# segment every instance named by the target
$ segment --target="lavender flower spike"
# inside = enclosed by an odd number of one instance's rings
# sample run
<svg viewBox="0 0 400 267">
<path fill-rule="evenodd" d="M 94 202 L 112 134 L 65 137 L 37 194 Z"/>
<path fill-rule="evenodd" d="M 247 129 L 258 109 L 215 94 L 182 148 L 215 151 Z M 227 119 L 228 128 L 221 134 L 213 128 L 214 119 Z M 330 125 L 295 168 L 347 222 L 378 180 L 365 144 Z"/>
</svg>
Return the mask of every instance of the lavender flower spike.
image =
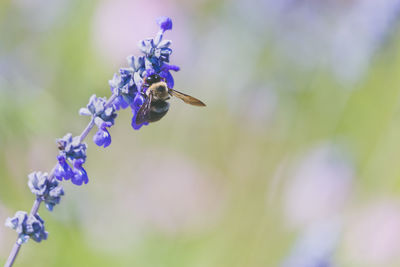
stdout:
<svg viewBox="0 0 400 267">
<path fill-rule="evenodd" d="M 180 67 L 169 64 L 171 52 L 171 40 L 163 40 L 165 32 L 172 29 L 172 20 L 168 17 L 160 17 L 156 21 L 160 29 L 154 38 L 140 40 L 139 45 L 142 55 L 138 56 L 128 56 L 128 62 L 129 66 L 125 68 L 120 68 L 118 74 L 114 74 L 113 78 L 109 81 L 110 89 L 112 94 L 108 99 L 92 95 L 87 105 L 79 110 L 79 115 L 90 116 L 90 121 L 80 135 L 74 137 L 70 132 L 57 140 L 59 152 L 57 156 L 57 161 L 51 172 L 33 172 L 28 175 L 28 185 L 31 191 L 35 196 L 35 200 L 30 212 L 19 211 L 12 217 L 7 219 L 5 224 L 16 231 L 18 236 L 7 261 L 5 267 L 12 266 L 19 252 L 21 245 L 31 239 L 37 242 L 47 239 L 48 234 L 45 230 L 44 222 L 37 213 L 42 202 L 46 205 L 47 209 L 52 211 L 55 205 L 59 204 L 64 192 L 60 182 L 70 179 L 73 184 L 80 186 L 88 183 L 89 179 L 86 171 L 83 167 L 87 157 L 86 153 L 87 145 L 83 142 L 93 128 L 97 126 L 98 130 L 93 137 L 94 143 L 99 146 L 106 147 L 111 144 L 111 136 L 108 128 L 114 125 L 118 110 L 131 107 L 133 116 L 131 125 L 136 131 L 149 122 L 137 125 L 135 119 L 140 107 L 144 104 L 146 97 L 145 93 L 146 89 L 143 81 L 149 74 L 157 74 L 164 78 L 170 89 L 174 86 L 174 82 L 171 71 L 178 71 Z"/>
</svg>

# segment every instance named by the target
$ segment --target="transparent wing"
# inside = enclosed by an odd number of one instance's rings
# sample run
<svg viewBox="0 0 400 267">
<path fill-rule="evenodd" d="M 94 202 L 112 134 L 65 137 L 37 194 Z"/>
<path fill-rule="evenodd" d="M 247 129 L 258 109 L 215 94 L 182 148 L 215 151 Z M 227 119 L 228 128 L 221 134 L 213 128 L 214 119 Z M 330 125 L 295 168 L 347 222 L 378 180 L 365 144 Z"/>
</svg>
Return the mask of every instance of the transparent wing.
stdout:
<svg viewBox="0 0 400 267">
<path fill-rule="evenodd" d="M 152 100 L 152 93 L 149 94 L 149 95 L 138 111 L 136 118 L 136 124 L 139 125 L 148 121 L 150 113 L 151 104 Z"/>
<path fill-rule="evenodd" d="M 173 89 L 169 89 L 169 93 L 173 96 L 177 97 L 185 102 L 185 103 L 197 106 L 206 106 L 203 102 L 198 99 L 180 92 Z"/>
</svg>

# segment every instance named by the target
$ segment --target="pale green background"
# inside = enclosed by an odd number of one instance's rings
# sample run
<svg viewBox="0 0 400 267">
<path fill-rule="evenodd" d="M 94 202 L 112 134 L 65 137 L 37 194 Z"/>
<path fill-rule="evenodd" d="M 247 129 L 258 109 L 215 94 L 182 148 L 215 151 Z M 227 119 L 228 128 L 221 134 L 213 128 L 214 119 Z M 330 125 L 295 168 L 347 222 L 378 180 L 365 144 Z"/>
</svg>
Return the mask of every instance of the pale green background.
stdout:
<svg viewBox="0 0 400 267">
<path fill-rule="evenodd" d="M 78 135 L 89 120 L 78 115 L 79 108 L 85 106 L 90 95 L 110 96 L 108 81 L 119 68 L 127 65 L 125 57 L 131 54 L 138 55 L 137 40 L 156 34 L 155 18 L 160 15 L 172 16 L 175 28 L 165 36 L 173 40 L 171 63 L 181 66 L 181 71 L 175 74 L 176 88 L 202 99 L 208 106 L 203 109 L 189 106 L 172 98 L 170 112 L 161 121 L 137 131 L 130 128 L 131 114 L 129 110 L 121 111 L 111 132 L 113 144 L 105 149 L 95 146 L 89 137 L 88 161 L 85 165 L 91 182 L 79 188 L 65 182 L 65 195 L 52 214 L 41 206 L 40 213 L 46 222 L 49 239 L 39 244 L 29 241 L 22 249 L 15 266 L 159 266 L 188 267 L 279 266 L 289 254 L 302 232 L 317 223 L 338 220 L 341 230 L 334 248 L 333 260 L 339 266 L 374 266 L 399 266 L 400 244 L 400 46 L 397 1 L 390 1 L 394 8 L 375 7 L 365 8 L 366 0 L 342 1 L 275 1 L 132 1 L 2 0 L 0 4 L 0 222 L 20 210 L 29 210 L 34 198 L 26 184 L 27 174 L 34 170 L 49 171 L 55 163 L 57 150 L 54 140 L 68 132 Z M 300 170 L 296 167 L 316 151 L 338 149 L 338 160 L 345 165 L 345 182 L 335 185 L 343 176 L 334 166 L 320 170 L 311 159 L 312 179 L 293 185 L 293 178 Z M 4 263 L 15 239 L 15 232 L 0 225 L 0 263 Z M 307 187 L 302 196 L 295 193 L 304 183 Z M 381 23 L 378 18 L 392 18 Z"/>
</svg>

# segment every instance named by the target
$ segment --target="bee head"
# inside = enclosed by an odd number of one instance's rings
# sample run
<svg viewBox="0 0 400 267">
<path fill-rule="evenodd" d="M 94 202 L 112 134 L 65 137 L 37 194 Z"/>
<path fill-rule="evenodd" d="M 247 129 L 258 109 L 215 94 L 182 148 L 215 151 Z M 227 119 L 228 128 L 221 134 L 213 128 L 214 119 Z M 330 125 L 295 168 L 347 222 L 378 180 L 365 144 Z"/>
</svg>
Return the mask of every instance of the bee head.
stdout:
<svg viewBox="0 0 400 267">
<path fill-rule="evenodd" d="M 143 84 L 147 87 L 148 87 L 157 82 L 163 81 L 162 80 L 162 79 L 160 75 L 156 74 L 151 74 L 153 75 L 147 76 L 145 79 L 145 83 Z"/>
</svg>

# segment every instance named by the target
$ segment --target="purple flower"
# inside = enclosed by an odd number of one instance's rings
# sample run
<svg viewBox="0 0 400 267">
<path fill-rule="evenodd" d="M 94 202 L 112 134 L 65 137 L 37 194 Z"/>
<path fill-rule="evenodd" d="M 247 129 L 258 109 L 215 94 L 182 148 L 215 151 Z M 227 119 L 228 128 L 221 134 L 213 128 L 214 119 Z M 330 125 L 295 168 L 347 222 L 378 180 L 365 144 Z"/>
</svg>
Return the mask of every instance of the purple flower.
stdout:
<svg viewBox="0 0 400 267">
<path fill-rule="evenodd" d="M 36 214 L 34 215 L 29 215 L 25 226 L 25 234 L 31 237 L 34 241 L 39 242 L 43 241 L 41 240 L 46 240 L 49 233 L 45 231 L 44 224 L 44 220 L 38 215 L 40 214 Z"/>
<path fill-rule="evenodd" d="M 135 94 L 139 92 L 141 92 L 142 86 L 144 82 L 143 83 L 143 78 L 144 77 L 140 76 L 145 74 L 144 68 L 143 71 L 140 75 L 139 72 L 135 72 L 134 75 L 134 81 L 137 89 L 135 93 Z"/>
<path fill-rule="evenodd" d="M 48 190 L 48 194 L 46 194 L 43 198 L 44 201 L 46 206 L 49 211 L 52 211 L 55 205 L 60 203 L 61 197 L 64 193 L 62 186 L 59 186 L 57 181 L 55 180 L 53 180 L 50 184 L 49 182 Z"/>
<path fill-rule="evenodd" d="M 161 30 L 165 31 L 173 29 L 172 28 L 172 22 L 171 18 L 164 16 L 157 18 L 156 21 L 158 25 L 159 25 Z"/>
<path fill-rule="evenodd" d="M 59 151 L 60 149 L 60 155 L 65 155 L 68 159 L 72 160 L 77 159 L 86 159 L 86 153 L 87 145 L 83 143 L 80 142 L 80 137 L 78 136 L 72 137 L 72 134 L 68 133 L 62 138 L 57 140 Z"/>
<path fill-rule="evenodd" d="M 172 49 L 168 47 L 173 43 L 169 40 L 166 40 L 162 41 L 163 34 L 162 30 L 161 32 L 159 32 L 155 38 L 155 40 L 150 38 L 151 39 L 147 39 L 141 40 L 138 44 L 138 45 L 140 49 L 145 55 L 145 63 L 146 69 L 148 69 L 148 65 L 146 66 L 146 61 L 150 61 L 156 68 L 160 66 L 162 62 L 169 62 L 169 57 L 172 53 Z M 160 60 L 158 62 L 154 61 L 156 60 Z"/>
<path fill-rule="evenodd" d="M 137 88 L 135 82 L 133 78 L 134 73 L 134 69 L 130 68 L 121 68 L 119 74 L 114 74 L 113 79 L 109 81 L 111 91 L 118 96 L 113 102 L 113 106 L 115 110 L 123 109 L 127 108 L 132 101 L 136 91 L 137 93 Z M 127 60 L 133 60 L 131 58 Z"/>
<path fill-rule="evenodd" d="M 168 17 L 161 17 L 156 20 L 160 29 L 154 38 L 145 39 L 139 42 L 140 49 L 144 55 L 137 57 L 132 56 L 128 57 L 129 67 L 120 69 L 109 82 L 112 97 L 108 99 L 92 95 L 87 105 L 79 110 L 80 115 L 90 116 L 91 120 L 89 124 L 79 136 L 72 136 L 71 132 L 57 140 L 59 152 L 57 163 L 51 175 L 40 172 L 33 172 L 28 175 L 28 185 L 32 193 L 37 197 L 30 214 L 19 210 L 15 216 L 6 220 L 6 225 L 16 230 L 18 234 L 17 244 L 20 245 L 26 242 L 30 238 L 37 242 L 47 239 L 48 234 L 45 230 L 43 220 L 37 213 L 41 202 L 44 202 L 48 210 L 52 211 L 55 205 L 59 204 L 64 191 L 59 181 L 70 179 L 73 184 L 80 186 L 89 182 L 86 170 L 82 167 L 86 160 L 87 145 L 83 142 L 95 125 L 99 128 L 93 137 L 94 144 L 105 148 L 111 144 L 111 136 L 108 128 L 114 125 L 117 110 L 131 107 L 133 115 L 131 126 L 136 130 L 140 129 L 143 125 L 148 125 L 148 121 L 137 126 L 136 116 L 146 100 L 146 91 L 149 85 L 144 85 L 144 80 L 148 75 L 159 74 L 171 89 L 174 85 L 174 80 L 171 71 L 180 71 L 178 66 L 168 64 L 172 53 L 171 40 L 163 40 L 163 36 L 166 31 L 172 29 L 172 20 Z M 15 259 L 19 246 L 15 246 L 10 255 L 10 259 Z M 164 106 L 168 108 L 169 103 L 163 102 Z"/>
<path fill-rule="evenodd" d="M 65 156 L 61 155 L 58 155 L 57 157 L 58 163 L 55 169 L 54 174 L 55 178 L 61 181 L 64 180 L 62 179 L 68 180 L 73 177 L 73 172 L 71 168 L 67 162 Z"/>
<path fill-rule="evenodd" d="M 172 70 L 175 71 L 179 71 L 180 69 L 180 67 L 175 65 L 172 65 L 165 63 L 164 62 L 161 68 L 161 71 L 168 71 Z"/>
<path fill-rule="evenodd" d="M 165 71 L 167 72 L 160 72 L 160 76 L 164 78 L 167 84 L 168 88 L 173 88 L 174 86 L 174 81 L 173 77 L 169 71 Z"/>
<path fill-rule="evenodd" d="M 86 172 L 82 165 L 85 162 L 81 159 L 78 159 L 74 161 L 74 170 L 73 168 L 74 175 L 71 179 L 72 183 L 79 186 L 83 183 L 87 184 L 89 180 Z"/>
<path fill-rule="evenodd" d="M 98 130 L 94 136 L 93 135 L 93 140 L 96 145 L 106 147 L 110 145 L 111 143 L 111 137 L 106 127 L 106 124 L 103 124 Z"/>
<path fill-rule="evenodd" d="M 111 125 L 115 124 L 114 123 L 114 120 L 117 116 L 115 109 L 113 105 L 107 107 L 105 106 L 107 101 L 107 99 L 98 97 L 96 95 L 92 95 L 89 100 L 89 102 L 86 108 L 81 108 L 79 112 L 80 115 L 88 116 L 92 116 L 101 119 L 101 123 L 103 122 L 107 122 Z"/>
<path fill-rule="evenodd" d="M 17 243 L 21 245 L 22 244 L 28 241 L 29 237 L 30 238 L 37 242 L 40 242 L 47 239 L 48 234 L 45 230 L 44 226 L 44 222 L 38 214 L 33 215 L 29 215 L 25 212 L 21 211 L 17 211 L 14 217 L 10 218 L 11 217 L 7 218 L 5 225 L 15 230 L 18 234 L 18 238 Z"/>
<path fill-rule="evenodd" d="M 174 86 L 174 80 L 172 75 L 170 72 L 170 70 L 175 71 L 179 71 L 180 69 L 178 66 L 174 65 L 170 65 L 166 63 L 163 63 L 161 70 L 159 75 L 165 79 L 168 87 L 171 88 L 175 87 Z"/>
<path fill-rule="evenodd" d="M 58 141 L 60 152 L 59 156 L 57 157 L 59 162 L 58 163 L 54 174 L 57 179 L 62 180 L 63 178 L 67 180 L 67 179 L 71 178 L 72 184 L 81 185 L 84 181 L 85 185 L 88 181 L 87 173 L 82 166 L 86 159 L 86 144 L 81 144 L 79 136 L 72 138 L 72 134 L 68 134 Z M 73 163 L 73 171 L 67 162 Z M 111 122 L 102 122 L 106 125 L 111 125 Z M 97 119 L 102 120 L 96 116 L 95 121 Z"/>
<path fill-rule="evenodd" d="M 37 172 L 33 172 L 28 175 L 28 185 L 32 193 L 39 197 L 43 196 L 46 193 L 47 189 L 48 174 L 47 173 Z"/>
<path fill-rule="evenodd" d="M 113 103 L 114 110 L 124 109 L 130 106 L 132 110 L 133 116 L 131 126 L 136 130 L 140 129 L 143 125 L 147 125 L 148 122 L 137 126 L 135 122 L 137 113 L 146 98 L 143 94 L 146 88 L 143 85 L 143 79 L 147 76 L 154 74 L 158 74 L 163 77 L 169 88 L 174 88 L 174 80 L 171 71 L 180 71 L 178 66 L 168 64 L 172 50 L 170 47 L 172 43 L 170 40 L 163 40 L 163 36 L 166 30 L 172 30 L 172 20 L 168 17 L 159 17 L 156 21 L 160 28 L 159 32 L 156 34 L 155 38 L 149 38 L 139 41 L 138 45 L 144 55 L 137 57 L 131 56 L 127 57 L 129 68 L 121 68 L 119 74 L 115 74 L 112 80 L 109 81 L 111 91 L 118 96 Z M 110 141 L 108 131 L 100 128 L 101 122 L 97 124 L 99 129 L 94 138 L 96 144 L 103 146 Z"/>
<path fill-rule="evenodd" d="M 136 94 L 135 98 L 133 103 L 134 107 L 139 107 L 140 109 L 141 105 L 145 102 L 145 99 L 143 95 L 138 93 L 139 94 Z"/>
<path fill-rule="evenodd" d="M 106 147 L 111 144 L 111 137 L 106 127 L 110 127 L 114 124 L 114 120 L 117 116 L 116 111 L 114 105 L 108 106 L 106 108 L 106 102 L 107 102 L 106 98 L 99 98 L 94 95 L 90 98 L 87 108 L 81 108 L 80 113 L 81 115 L 85 115 L 92 116 L 96 125 L 98 126 L 98 132 L 94 135 L 93 140 L 96 145 Z M 118 96 L 122 98 L 118 101 L 123 101 L 123 106 L 128 103 L 124 99 L 124 94 Z M 123 73 L 123 71 L 120 72 Z"/>
<path fill-rule="evenodd" d="M 156 21 L 160 28 L 160 29 L 155 38 L 154 37 L 154 42 L 158 50 L 154 50 L 154 52 L 157 58 L 159 58 L 161 54 L 162 50 L 159 48 L 163 48 L 171 52 L 173 51 L 167 47 L 171 44 L 171 41 L 167 40 L 168 41 L 162 41 L 163 35 L 165 31 L 173 29 L 172 28 L 172 20 L 168 17 L 162 16 L 164 17 L 159 17 Z"/>
<path fill-rule="evenodd" d="M 28 175 L 28 185 L 32 193 L 36 195 L 37 198 L 45 202 L 46 206 L 49 211 L 53 210 L 54 205 L 59 204 L 61 197 L 64 193 L 63 188 L 59 184 L 57 180 L 50 181 L 47 173 L 37 172 L 33 172 Z"/>
<path fill-rule="evenodd" d="M 156 74 L 156 72 L 153 68 L 151 64 L 150 65 L 148 69 L 146 69 L 146 76 L 150 76 L 154 74 Z"/>
<path fill-rule="evenodd" d="M 130 68 L 122 68 L 119 70 L 120 74 L 121 81 L 120 83 L 121 93 L 125 94 L 129 94 L 132 90 L 132 86 L 134 86 L 133 75 L 133 70 Z"/>
<path fill-rule="evenodd" d="M 117 110 L 124 109 L 128 107 L 129 105 L 130 104 L 126 102 L 122 96 L 118 96 L 113 102 L 114 109 Z"/>
<path fill-rule="evenodd" d="M 11 218 L 9 217 L 6 219 L 5 226 L 9 227 L 15 230 L 19 235 L 23 233 L 26 224 L 27 218 L 27 213 L 23 211 L 17 211 L 14 216 L 14 217 Z M 27 241 L 27 239 L 22 239 L 23 243 Z"/>
<path fill-rule="evenodd" d="M 306 228 L 295 243 L 288 256 L 282 263 L 281 267 L 328 267 L 334 265 L 333 256 L 337 248 L 341 233 L 341 222 L 333 220 L 329 220 L 313 224 Z"/>
<path fill-rule="evenodd" d="M 135 73 L 140 72 L 138 73 L 141 74 L 140 71 L 143 71 L 144 69 L 144 58 L 143 56 L 137 57 L 135 59 L 135 57 L 131 55 L 127 57 L 128 65 L 132 68 Z"/>
</svg>

